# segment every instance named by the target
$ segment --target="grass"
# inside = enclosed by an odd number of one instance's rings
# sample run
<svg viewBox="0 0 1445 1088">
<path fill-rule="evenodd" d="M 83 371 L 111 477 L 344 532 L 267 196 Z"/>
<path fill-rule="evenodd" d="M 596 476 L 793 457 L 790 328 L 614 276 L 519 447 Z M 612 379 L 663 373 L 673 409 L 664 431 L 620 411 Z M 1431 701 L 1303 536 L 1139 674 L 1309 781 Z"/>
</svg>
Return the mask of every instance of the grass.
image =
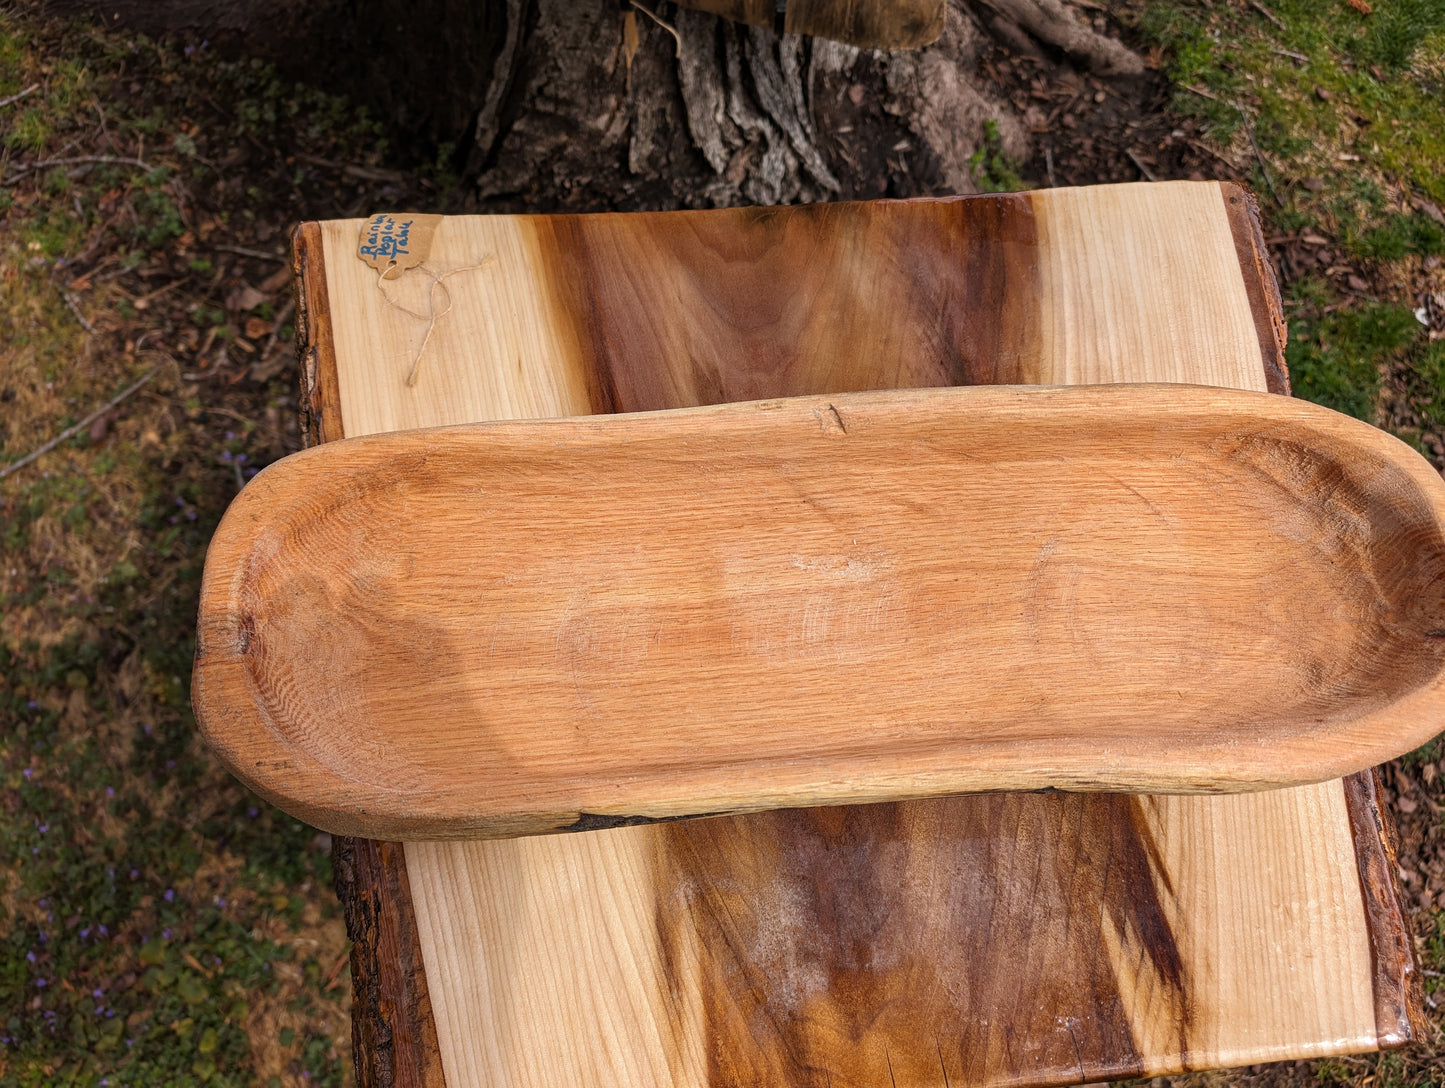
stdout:
<svg viewBox="0 0 1445 1088">
<path fill-rule="evenodd" d="M 340 215 L 377 194 L 297 154 L 376 163 L 384 151 L 375 125 L 344 102 L 280 80 L 265 66 L 221 61 L 78 23 L 0 11 L 0 99 L 38 83 L 41 88 L 0 112 L 0 466 L 15 460 L 153 368 L 157 378 L 116 412 L 0 485 L 0 1085 L 341 1085 L 349 1079 L 347 942 L 331 886 L 329 839 L 249 795 L 221 770 L 196 736 L 188 699 L 196 597 L 206 544 L 219 516 L 247 474 L 298 444 L 284 285 L 244 311 L 226 301 L 236 286 L 261 284 L 283 266 L 216 251 L 213 242 L 281 253 L 286 225 L 311 214 Z"/>
<path fill-rule="evenodd" d="M 1291 238 L 1316 238 L 1324 244 L 1283 246 L 1290 339 L 1288 358 L 1297 393 L 1387 427 L 1445 465 L 1438 394 L 1441 350 L 1415 315 L 1420 293 L 1442 289 L 1438 263 L 1445 251 L 1445 0 L 1409 0 L 1353 5 L 1340 0 L 1280 0 L 1267 7 L 1274 20 L 1256 6 L 1173 0 L 1144 0 L 1135 7 L 1136 27 L 1174 83 L 1174 109 L 1203 123 L 1211 141 L 1245 167 L 1262 202 L 1267 228 L 1277 246 Z"/>
<path fill-rule="evenodd" d="M 983 144 L 969 157 L 969 166 L 981 192 L 990 193 L 1017 192 L 1028 187 L 1018 173 L 1018 164 L 1010 160 L 1003 149 L 1001 136 L 997 121 L 991 119 L 984 122 Z"/>
</svg>

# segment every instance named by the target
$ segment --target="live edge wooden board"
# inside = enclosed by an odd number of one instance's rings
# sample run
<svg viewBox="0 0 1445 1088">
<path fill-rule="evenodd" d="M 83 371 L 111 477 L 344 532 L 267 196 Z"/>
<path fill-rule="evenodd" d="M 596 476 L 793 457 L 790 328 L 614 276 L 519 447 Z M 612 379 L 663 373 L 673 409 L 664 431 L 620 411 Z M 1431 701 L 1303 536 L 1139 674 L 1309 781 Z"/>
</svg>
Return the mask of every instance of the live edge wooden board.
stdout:
<svg viewBox="0 0 1445 1088">
<path fill-rule="evenodd" d="M 1300 785 L 1368 768 L 1419 746 L 1445 727 L 1445 482 L 1417 452 L 1371 426 L 1305 402 L 1205 386 L 1118 385 L 877 391 L 615 416 L 470 425 L 363 437 L 306 451 L 267 469 L 231 505 L 209 549 L 201 598 L 193 701 L 205 738 L 256 791 L 327 831 L 404 839 L 504 837 L 573 829 L 585 819 L 667 818 L 1013 789 L 1208 792 Z"/>
<path fill-rule="evenodd" d="M 354 1025 L 359 1083 L 394 1086 L 931 1086 L 1056 1084 L 1400 1046 L 1414 1037 L 1418 981 L 1374 775 L 1368 771 L 1313 785 L 1226 795 L 1007 793 L 730 816 L 508 840 L 408 842 L 337 838 L 334 862 L 353 945 Z M 1175 381 L 1287 393 L 1278 302 L 1249 196 L 1231 185 L 1174 183 L 933 201 L 617 217 L 459 217 L 441 221 L 425 265 L 384 284 L 357 256 L 358 220 L 304 225 L 296 244 L 303 305 L 303 415 L 313 441 L 483 420 L 646 410 L 901 386 Z"/>
</svg>

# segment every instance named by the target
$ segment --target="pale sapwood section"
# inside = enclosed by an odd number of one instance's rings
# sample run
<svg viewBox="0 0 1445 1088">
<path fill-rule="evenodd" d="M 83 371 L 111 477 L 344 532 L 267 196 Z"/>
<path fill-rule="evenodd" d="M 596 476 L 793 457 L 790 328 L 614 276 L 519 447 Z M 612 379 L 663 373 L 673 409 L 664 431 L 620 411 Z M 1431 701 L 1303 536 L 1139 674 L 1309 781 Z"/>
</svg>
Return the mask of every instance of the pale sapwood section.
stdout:
<svg viewBox="0 0 1445 1088">
<path fill-rule="evenodd" d="M 361 219 L 324 222 L 325 265 L 346 436 L 478 421 L 487 418 L 527 418 L 589 413 L 586 377 L 573 363 L 575 356 L 549 308 L 549 297 L 524 218 L 507 216 L 448 217 L 438 226 L 426 264 L 387 282 L 356 256 Z"/>
<path fill-rule="evenodd" d="M 1070 1084 L 1081 1080 L 1376 1046 L 1375 1013 L 1358 996 L 1369 946 L 1346 820 L 1328 784 L 1259 795 L 1150 800 L 1138 806 L 1122 798 L 1013 795 L 829 811 L 855 814 L 855 823 L 824 840 L 815 871 L 833 874 L 831 891 L 840 896 L 860 879 L 860 857 L 891 859 L 905 841 L 926 855 L 932 876 L 920 885 L 897 880 L 891 867 L 876 893 L 857 891 L 865 911 L 882 920 L 917 910 L 930 921 L 906 942 L 928 961 L 959 965 L 952 985 L 978 1000 L 967 1023 L 949 1020 L 953 1043 L 970 1028 L 987 1032 L 966 1080 L 956 1048 L 933 1080 L 925 1072 L 924 1054 L 942 1054 L 915 980 L 893 994 L 896 1034 L 868 1030 L 841 1037 L 805 1019 L 792 1027 L 833 1070 L 798 1071 L 785 1053 L 753 1066 L 787 1070 L 787 1078 L 735 1082 L 846 1087 L 855 1073 L 886 1084 L 892 1067 L 885 1041 L 910 1041 L 917 1084 Z M 735 1008 L 748 982 L 729 975 L 693 984 L 702 945 L 719 931 L 695 902 L 660 899 L 660 888 L 687 889 L 697 882 L 665 879 L 670 862 L 631 904 L 567 897 L 570 914 L 540 909 L 538 921 L 510 920 L 497 903 L 517 900 L 518 888 L 609 888 L 593 839 L 612 839 L 614 854 L 640 855 L 642 842 L 661 855 L 680 834 L 731 844 L 731 851 L 703 850 L 729 879 L 709 882 L 716 901 L 745 908 L 771 876 L 799 869 L 792 854 L 770 869 L 764 842 L 782 843 L 775 817 L 761 816 L 495 843 L 409 844 L 405 853 L 437 1021 L 447 1025 L 441 1044 L 449 1088 L 505 1083 L 552 1088 L 541 1051 L 499 1052 L 520 1040 L 499 1038 L 493 1006 L 565 1009 L 588 1000 L 598 977 L 632 978 L 628 992 L 603 998 L 644 1010 L 625 1032 L 636 1062 L 661 1072 L 653 1084 L 698 1085 L 727 1081 L 694 1074 L 686 1044 L 669 1051 L 660 1024 L 699 1025 L 705 996 Z M 1125 1013 L 1122 1040 L 1089 1016 L 1054 1025 L 1060 1044 L 1029 1032 L 1029 1011 L 1046 1014 L 1092 988 L 1101 967 Z M 659 930 L 680 930 L 681 979 L 666 1015 L 654 1004 L 656 948 L 638 932 L 641 910 L 660 903 Z M 577 1072 L 601 1043 L 598 1024 L 559 1016 L 554 1022 L 527 1027 L 531 1039 L 569 1055 L 551 1059 L 559 1070 Z M 347 434 L 382 431 L 400 399 L 407 355 L 403 344 L 383 391 L 359 397 Z M 1199 369 L 1198 360 L 1247 313 L 1209 308 L 1223 328 L 1205 328 L 1198 355 L 1174 355 L 1179 380 L 1263 388 L 1247 365 L 1229 382 Z M 1178 267 L 1131 266 L 1117 244 L 1126 224 L 1094 235 L 1094 258 L 1132 281 L 1180 277 Z M 1078 813 L 1089 815 L 1162 861 L 1141 882 Z M 522 390 L 500 405 L 476 394 L 462 403 L 434 405 L 426 424 L 505 417 Z M 470 370 L 502 365 L 453 340 L 441 365 L 462 390 L 489 390 Z M 1159 898 L 1164 919 L 1178 928 L 1177 960 L 1156 950 L 1163 934 L 1129 920 L 1126 903 Z M 336 352 L 342 391 L 376 380 L 367 344 L 354 338 Z M 825 954 L 836 933 L 820 921 L 793 947 L 778 945 L 779 963 Z M 355 224 L 328 235 L 327 267 L 354 260 Z M 1230 910 L 1251 920 L 1247 957 L 1232 956 Z M 880 841 L 856 833 L 895 811 L 906 826 Z M 1201 1006 L 1248 991 L 1250 1020 Z M 528 408 L 527 415 L 561 415 L 580 409 L 554 396 Z M 701 1044 L 724 1047 L 731 1017 L 721 1012 Z M 1116 378 L 1162 377 L 1137 355 Z M 489 321 L 513 320 L 480 295 L 469 302 Z M 1029 358 L 1029 381 L 1066 382 L 1067 370 L 1036 371 Z M 980 903 L 983 913 L 939 914 L 937 904 Z M 565 371 L 542 381 L 544 390 L 576 388 Z M 1121 341 L 1139 315 L 1113 312 Z M 1202 232 L 1228 240 L 1222 211 Z M 611 1088 L 619 1081 L 582 1076 L 566 1083 Z M 787 885 L 782 900 L 796 904 L 807 885 Z M 857 1002 L 846 986 L 836 993 L 840 1006 Z M 1109 943 L 1117 915 L 1127 938 Z M 346 314 L 355 302 L 340 302 L 333 283 L 333 307 Z M 1124 881 L 1113 897 L 1095 884 Z M 1320 888 L 1338 887 L 1338 899 L 1321 900 Z M 530 969 L 538 961 L 552 963 L 550 974 Z M 749 1022 L 767 1024 L 765 1004 Z M 1091 930 L 1105 935 L 1090 954 Z M 1180 243 L 1191 261 L 1195 237 Z M 1131 822 L 1152 834 L 1126 834 Z"/>
<path fill-rule="evenodd" d="M 1119 185 L 1041 191 L 1031 194 L 1039 235 L 1042 369 L 1035 380 L 1043 384 L 1079 384 L 1131 381 L 1182 381 L 1262 391 L 1266 388 L 1255 325 L 1218 183 L 1175 182 L 1156 185 Z"/>
<path fill-rule="evenodd" d="M 657 925 L 658 911 L 678 908 L 659 901 L 653 827 L 634 827 L 574 836 L 499 841 L 407 844 L 414 899 L 426 920 L 418 925 L 431 988 L 449 996 L 436 1007 L 438 1038 L 449 1085 L 698 1085 L 707 1084 L 702 990 L 711 980 L 701 977 L 695 950 L 688 965 L 665 963 Z"/>
<path fill-rule="evenodd" d="M 1371 954 L 1343 787 L 1337 780 L 1304 787 L 1224 797 L 1151 796 L 1142 799 L 1140 813 L 1159 852 L 1156 883 L 1192 985 L 1185 1019 L 1161 991 L 1155 973 L 1139 968 L 1146 962 L 1139 933 L 1104 927 L 1116 973 L 1132 1014 L 1131 1021 L 1147 1074 L 1176 1071 L 1180 1058 L 1191 1069 L 1241 1065 L 1264 1061 L 1357 1052 L 1377 1045 Z"/>
</svg>

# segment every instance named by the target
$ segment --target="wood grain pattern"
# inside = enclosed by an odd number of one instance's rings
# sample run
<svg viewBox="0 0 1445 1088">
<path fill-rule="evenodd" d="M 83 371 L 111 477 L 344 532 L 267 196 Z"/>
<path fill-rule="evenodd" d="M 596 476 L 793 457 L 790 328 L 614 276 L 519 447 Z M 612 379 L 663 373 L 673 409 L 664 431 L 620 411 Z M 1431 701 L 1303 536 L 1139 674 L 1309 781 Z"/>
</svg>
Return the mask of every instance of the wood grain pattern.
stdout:
<svg viewBox="0 0 1445 1088">
<path fill-rule="evenodd" d="M 1040 360 L 1051 381 L 1066 384 L 1133 381 L 1177 381 L 1187 373 L 1198 383 L 1264 391 L 1266 386 L 1259 360 L 1258 337 L 1230 231 L 1218 187 L 1201 182 L 1211 191 L 1206 202 L 1200 189 L 1186 183 L 1153 188 L 1130 185 L 1055 190 L 1033 196 L 1040 258 Z M 1165 270 L 1157 279 L 1140 274 L 1145 269 Z"/>
<path fill-rule="evenodd" d="M 776 7 L 775 0 L 682 0 L 681 6 L 711 13 L 738 22 L 760 26 L 773 27 L 776 16 Z"/>
<path fill-rule="evenodd" d="M 498 837 L 573 829 L 590 817 L 621 820 L 892 800 L 1005 789 L 1203 792 L 1260 789 L 1336 778 L 1393 758 L 1432 739 L 1445 717 L 1445 484 L 1417 452 L 1371 426 L 1306 402 L 1190 385 L 1115 385 L 1074 389 L 988 388 L 860 393 L 560 421 L 502 423 L 361 438 L 300 453 L 266 469 L 232 504 L 210 544 L 201 594 L 193 701 L 205 738 L 252 790 L 329 832 L 399 838 Z"/>
<path fill-rule="evenodd" d="M 788 0 L 783 26 L 787 33 L 815 35 L 835 39 L 866 48 L 895 50 L 919 48 L 935 41 L 942 34 L 947 0 Z"/>
<path fill-rule="evenodd" d="M 790 0 L 785 4 L 771 0 L 681 0 L 682 6 L 709 12 L 739 22 L 771 28 L 780 23 L 784 33 L 816 35 L 871 49 L 910 49 L 922 47 L 936 40 L 942 32 L 947 0 Z"/>
<path fill-rule="evenodd" d="M 786 1070 L 740 1084 L 850 1083 L 850 1069 L 889 1070 L 902 1052 L 918 1063 L 989 1028 L 988 1046 L 970 1046 L 974 1084 L 1044 1084 L 1398 1045 L 1412 1036 L 1406 1007 L 1412 967 L 1408 931 L 1401 923 L 1374 808 L 1356 775 L 1345 781 L 1264 794 L 1182 799 L 1198 806 L 1165 820 L 1146 804 L 1125 809 L 1110 795 L 1017 795 L 809 810 L 790 823 L 773 814 L 504 842 L 409 844 L 404 851 L 419 926 L 398 932 L 423 955 L 439 1028 L 438 1045 L 450 1088 L 482 1083 L 545 1084 L 617 1084 L 610 1062 L 651 1063 L 653 1083 L 726 1084 L 726 1067 Z M 426 318 L 373 319 L 374 287 L 342 294 L 355 246 L 354 229 L 323 224 L 330 292 L 347 314 L 338 331 L 338 377 L 356 408 L 346 416 L 348 434 L 381 431 L 396 402 L 428 423 L 505 417 L 521 391 L 509 388 L 515 365 L 439 322 L 434 333 L 451 384 L 497 391 L 499 404 L 477 396 L 463 408 L 403 379 Z M 973 953 L 951 989 L 977 997 L 972 1021 L 950 1021 L 936 989 L 902 993 L 886 1011 L 891 1031 L 872 1032 L 868 994 L 900 994 L 885 982 L 853 991 L 853 1031 L 839 1035 L 837 1017 L 784 1016 L 768 995 L 816 978 L 824 963 L 861 963 L 878 918 L 919 917 L 955 900 L 967 905 L 911 951 L 919 961 L 960 946 Z M 838 901 L 852 892 L 870 909 L 851 912 L 857 928 L 824 926 L 794 942 L 796 930 L 780 929 L 773 947 L 789 970 L 771 980 L 731 967 L 727 903 L 742 911 L 778 862 L 812 854 L 824 858 L 805 896 L 824 920 L 845 916 Z M 605 886 L 592 839 L 639 857 L 626 900 L 581 896 L 575 914 L 544 909 L 546 887 Z M 755 856 L 739 844 L 706 899 L 674 891 L 693 887 L 682 832 L 753 842 L 778 838 Z M 1117 985 L 1105 920 L 1118 917 L 1133 947 L 1157 948 L 1135 974 L 1166 978 L 1158 987 Z M 896 857 L 926 825 L 942 839 L 932 883 L 895 886 Z M 1186 914 L 1170 898 L 1162 856 L 1189 858 L 1187 877 L 1206 886 L 1188 903 L 1223 902 L 1223 914 Z M 466 220 L 449 220 L 436 267 L 465 266 L 488 254 Z M 1010 1035 L 1006 1026 L 1064 989 L 1060 1033 Z M 603 976 L 626 980 L 610 999 L 631 1012 L 595 1021 L 570 1012 Z M 509 312 L 458 278 L 455 306 L 481 315 L 474 322 L 510 328 Z M 1242 977 L 1258 981 L 1238 1015 L 1199 1012 L 1199 1002 Z M 1161 266 L 1131 272 L 1145 280 L 1174 279 L 1190 259 L 1190 239 L 1180 236 Z M 587 327 L 609 318 L 588 311 L 557 315 L 586 369 Z M 897 364 L 874 384 L 938 384 L 936 362 L 921 354 L 915 375 Z M 830 392 L 797 384 L 806 367 L 753 387 L 774 395 Z M 1360 889 L 1336 877 L 1368 870 L 1387 909 L 1367 911 Z M 1045 383 L 1052 373 L 1037 355 L 978 362 L 1009 375 L 1023 362 Z M 1037 305 L 1027 268 L 1039 258 L 1023 245 L 1011 254 L 1019 285 Z M 587 401 L 532 400 L 533 414 L 564 415 L 589 410 Z M 1355 981 L 1363 965 L 1374 965 L 1375 1010 L 1361 1006 Z M 652 307 L 636 325 L 685 324 L 681 315 Z M 991 240 L 974 233 L 956 259 L 970 262 Z M 1218 199 L 1227 214 L 1229 187 L 1199 186 L 1200 200 Z M 1258 905 L 1253 931 L 1233 904 L 1239 896 Z M 962 1084 L 957 1067 L 940 1064 L 933 1083 Z M 672 974 L 657 974 L 658 949 L 674 948 Z M 794 1062 L 785 1047 L 802 1038 L 809 1065 Z M 1211 941 L 1227 951 L 1214 966 L 1190 958 L 1211 954 Z M 620 911 L 633 920 L 607 929 L 599 916 Z M 578 387 L 569 377 L 545 382 L 552 394 Z M 1278 1029 L 1261 1047 L 1256 1020 Z M 926 1026 L 942 1021 L 953 1033 L 932 1038 Z M 1243 964 L 1227 953 L 1236 943 L 1251 950 Z M 553 358 L 564 378 L 580 360 Z M 656 937 L 635 922 L 650 909 Z M 1308 898 L 1304 886 L 1332 891 L 1326 899 Z M 975 326 L 995 323 L 987 311 L 971 316 Z M 723 1008 L 704 1016 L 704 993 Z M 528 1009 L 503 1021 L 494 1008 Z M 495 907 L 506 897 L 520 906 L 509 914 Z M 1078 272 L 1087 275 L 1091 256 L 1081 252 Z M 1230 820 L 1209 811 L 1238 805 Z M 1269 302 L 1267 283 L 1248 287 Z M 1190 1025 L 1216 1023 L 1202 1038 Z"/>
</svg>

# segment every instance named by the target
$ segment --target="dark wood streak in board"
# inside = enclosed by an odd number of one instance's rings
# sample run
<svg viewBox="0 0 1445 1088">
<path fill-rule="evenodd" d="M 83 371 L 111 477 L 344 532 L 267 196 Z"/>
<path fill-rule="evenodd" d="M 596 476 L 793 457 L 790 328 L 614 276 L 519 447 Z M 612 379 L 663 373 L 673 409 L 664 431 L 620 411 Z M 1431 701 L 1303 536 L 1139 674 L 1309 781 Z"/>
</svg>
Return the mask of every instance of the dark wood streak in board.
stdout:
<svg viewBox="0 0 1445 1088">
<path fill-rule="evenodd" d="M 783 396 L 911 386 L 1030 383 L 1039 372 L 1037 239 L 1032 206 L 1022 195 L 907 202 L 879 202 L 629 216 L 551 216 L 532 219 L 538 257 L 552 289 L 554 312 L 572 317 L 569 341 L 591 383 L 593 411 L 639 411 Z M 646 262 L 626 259 L 638 250 L 649 254 Z"/>
<path fill-rule="evenodd" d="M 658 930 L 674 993 L 681 990 L 686 948 L 700 949 L 711 1083 L 719 1086 L 914 1083 L 996 1083 L 1011 1073 L 1040 1083 L 1138 1074 L 1143 1067 L 1100 926 L 1112 925 L 1119 943 L 1134 942 L 1170 1009 L 1184 1051 L 1190 1013 L 1183 963 L 1162 903 L 1171 890 L 1136 799 L 1116 796 L 1008 795 L 756 814 L 673 824 L 660 834 Z M 886 205 L 862 204 L 634 217 L 553 217 L 537 223 L 540 254 L 560 313 L 574 315 L 573 340 L 586 370 L 601 373 L 596 410 L 629 411 L 870 388 L 1037 382 L 1040 374 L 1038 243 L 1031 204 L 1022 195 Z M 630 247 L 646 249 L 647 262 L 625 260 Z"/>
<path fill-rule="evenodd" d="M 1101 927 L 1112 926 L 1118 943 L 1130 949 L 1169 1009 L 1183 1049 L 1191 1015 L 1183 963 L 1166 917 L 1164 900 L 1172 896 L 1136 797 L 1053 794 L 978 795 L 923 802 L 774 813 L 674 824 L 659 839 L 660 909 L 657 923 L 673 988 L 690 967 L 684 949 L 699 949 L 711 1085 L 745 1088 L 779 1085 L 844 1088 L 881 1083 L 924 1084 L 1072 1083 L 1079 1080 L 1138 1075 L 1143 1069 Z"/>
<path fill-rule="evenodd" d="M 335 885 L 352 946 L 349 964 L 354 996 L 351 1013 L 353 1059 L 357 1083 L 368 1088 L 446 1088 L 402 844 L 338 836 L 333 838 L 333 866 Z M 302 223 L 293 235 L 293 263 L 297 294 L 296 347 L 298 352 L 302 439 L 306 446 L 344 438 L 339 384 L 319 223 Z"/>
</svg>

